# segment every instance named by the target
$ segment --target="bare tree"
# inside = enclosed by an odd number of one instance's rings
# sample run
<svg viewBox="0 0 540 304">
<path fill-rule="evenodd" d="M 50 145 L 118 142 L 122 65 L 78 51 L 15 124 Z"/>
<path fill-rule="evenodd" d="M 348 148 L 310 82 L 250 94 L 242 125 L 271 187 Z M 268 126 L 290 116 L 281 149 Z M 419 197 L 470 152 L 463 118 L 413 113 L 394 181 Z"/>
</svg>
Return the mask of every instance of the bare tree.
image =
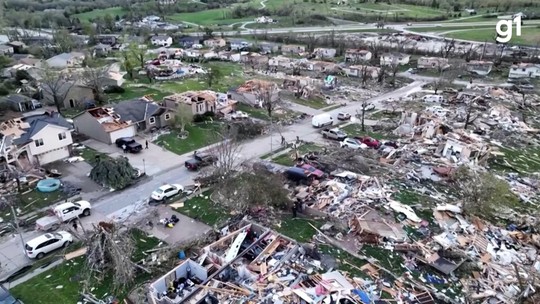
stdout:
<svg viewBox="0 0 540 304">
<path fill-rule="evenodd" d="M 399 70 L 400 65 L 398 61 L 396 60 L 394 60 L 389 66 L 391 74 L 391 83 L 394 88 L 396 85 L 396 81 L 395 83 L 396 77 L 396 75 Z"/>
<path fill-rule="evenodd" d="M 255 89 L 256 95 L 261 102 L 263 107 L 267 112 L 268 116 L 272 119 L 274 110 L 280 106 L 282 102 L 278 95 L 279 89 L 277 84 L 272 82 L 264 81 L 258 81 L 258 85 Z"/>
<path fill-rule="evenodd" d="M 53 42 L 55 45 L 57 49 L 57 51 L 64 53 L 71 52 L 75 45 L 75 43 L 72 35 L 65 29 L 56 29 L 53 34 Z"/>
<path fill-rule="evenodd" d="M 362 87 L 366 87 L 365 86 L 367 82 L 371 76 L 371 74 L 368 66 L 364 64 L 361 69 L 360 71 L 360 75 L 361 79 Z"/>
<path fill-rule="evenodd" d="M 225 176 L 231 173 L 237 169 L 240 165 L 240 158 L 241 146 L 238 140 L 230 130 L 224 130 L 218 134 L 219 142 L 212 149 L 217 154 L 218 160 L 215 164 L 216 174 L 219 176 Z"/>
<path fill-rule="evenodd" d="M 461 166 L 452 177 L 456 180 L 460 190 L 463 201 L 463 209 L 469 214 L 473 214 L 480 217 L 493 219 L 503 208 L 512 207 L 520 201 L 511 191 L 507 182 L 496 177 L 492 174 L 487 172 L 479 172 Z"/>
<path fill-rule="evenodd" d="M 193 118 L 193 113 L 192 115 L 191 109 L 188 108 L 183 106 L 178 106 L 177 110 L 176 108 L 175 120 L 174 122 L 176 127 L 180 128 L 180 135 L 185 136 L 187 135 L 186 126 L 191 122 Z"/>
<path fill-rule="evenodd" d="M 386 77 L 386 71 L 388 70 L 388 66 L 386 65 L 382 65 L 380 68 L 380 70 L 377 76 L 377 82 L 380 84 L 382 84 L 384 81 Z"/>
<path fill-rule="evenodd" d="M 474 115 L 476 116 L 472 117 L 472 112 L 476 107 L 477 102 L 481 96 L 478 96 L 471 100 L 467 101 L 466 102 L 466 115 L 464 129 L 467 129 L 470 124 L 474 123 L 474 121 L 481 115 Z"/>
<path fill-rule="evenodd" d="M 444 42 L 445 42 L 443 47 L 441 48 L 440 52 L 442 57 L 444 58 L 448 58 L 453 52 L 455 48 L 455 40 L 453 39 L 445 39 Z"/>
<path fill-rule="evenodd" d="M 85 85 L 92 89 L 94 100 L 99 104 L 104 104 L 107 100 L 106 96 L 103 91 L 103 81 L 107 75 L 109 71 L 109 67 L 86 67 L 82 74 L 82 80 Z"/>
<path fill-rule="evenodd" d="M 372 54 L 372 56 L 371 61 L 374 63 L 378 63 L 379 57 L 382 50 L 382 45 L 377 41 L 372 41 L 369 46 L 370 51 Z"/>
<path fill-rule="evenodd" d="M 53 70 L 45 63 L 41 68 L 41 88 L 44 92 L 43 95 L 51 98 L 59 113 L 61 113 L 64 106 L 64 101 L 67 95 L 73 86 L 75 82 L 67 81 L 66 77 L 59 72 Z"/>
</svg>

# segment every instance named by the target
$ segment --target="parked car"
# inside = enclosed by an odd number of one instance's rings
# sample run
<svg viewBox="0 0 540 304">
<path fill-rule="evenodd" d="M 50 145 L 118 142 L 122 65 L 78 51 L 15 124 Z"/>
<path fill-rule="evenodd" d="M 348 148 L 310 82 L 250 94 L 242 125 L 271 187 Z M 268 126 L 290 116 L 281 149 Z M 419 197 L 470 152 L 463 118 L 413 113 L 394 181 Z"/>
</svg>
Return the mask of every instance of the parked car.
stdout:
<svg viewBox="0 0 540 304">
<path fill-rule="evenodd" d="M 284 171 L 284 176 L 289 180 L 298 183 L 298 184 L 303 183 L 307 184 L 311 181 L 312 177 L 311 179 L 306 173 L 304 169 L 297 167 L 291 167 Z"/>
<path fill-rule="evenodd" d="M 337 119 L 342 121 L 349 120 L 351 119 L 351 115 L 348 113 L 343 112 L 339 112 L 337 116 Z"/>
<path fill-rule="evenodd" d="M 143 148 L 141 144 L 137 143 L 133 138 L 129 137 L 124 137 L 116 139 L 115 143 L 117 147 L 121 148 L 125 146 L 127 151 L 131 153 L 136 153 L 140 152 Z"/>
<path fill-rule="evenodd" d="M 197 151 L 195 151 L 195 152 L 192 159 L 185 161 L 185 166 L 188 170 L 192 171 L 196 171 L 202 167 L 214 164 L 218 159 L 218 157 L 212 154 L 208 153 L 197 153 Z"/>
<path fill-rule="evenodd" d="M 326 174 L 322 171 L 309 164 L 301 164 L 303 165 L 299 165 L 298 167 L 308 172 L 307 176 L 313 176 L 318 179 L 323 178 L 325 175 Z"/>
<path fill-rule="evenodd" d="M 322 113 L 324 114 L 321 114 L 313 116 L 312 121 L 312 126 L 316 128 L 317 128 L 334 125 L 333 124 L 333 119 L 331 115 L 326 113 Z"/>
<path fill-rule="evenodd" d="M 326 128 L 321 131 L 321 133 L 325 139 L 326 138 L 342 141 L 347 137 L 347 134 L 339 129 L 338 128 L 328 129 L 330 128 Z"/>
<path fill-rule="evenodd" d="M 369 147 L 372 148 L 378 149 L 381 145 L 381 143 L 377 140 L 368 136 L 364 137 L 355 137 L 353 138 L 358 140 L 363 144 L 364 144 Z"/>
<path fill-rule="evenodd" d="M 4 286 L 0 286 L 0 304 L 24 304 L 18 299 L 14 298 Z"/>
<path fill-rule="evenodd" d="M 249 115 L 246 113 L 241 111 L 237 111 L 232 114 L 231 115 L 231 119 L 236 120 L 245 119 L 249 118 Z"/>
<path fill-rule="evenodd" d="M 360 141 L 356 139 L 352 138 L 347 138 L 340 142 L 340 147 L 344 148 L 348 148 L 356 150 L 360 149 L 364 149 L 368 148 L 367 145 L 364 144 Z"/>
<path fill-rule="evenodd" d="M 73 236 L 69 233 L 65 231 L 58 231 L 60 232 L 48 233 L 40 236 L 28 241 L 25 245 L 26 254 L 29 258 L 33 258 L 40 259 L 50 252 L 63 247 L 66 247 L 73 242 Z"/>
<path fill-rule="evenodd" d="M 151 200 L 152 199 L 156 201 L 161 201 L 165 199 L 167 199 L 184 191 L 184 187 L 182 185 L 176 184 L 166 184 L 159 187 L 159 188 L 152 192 L 151 196 Z"/>
</svg>

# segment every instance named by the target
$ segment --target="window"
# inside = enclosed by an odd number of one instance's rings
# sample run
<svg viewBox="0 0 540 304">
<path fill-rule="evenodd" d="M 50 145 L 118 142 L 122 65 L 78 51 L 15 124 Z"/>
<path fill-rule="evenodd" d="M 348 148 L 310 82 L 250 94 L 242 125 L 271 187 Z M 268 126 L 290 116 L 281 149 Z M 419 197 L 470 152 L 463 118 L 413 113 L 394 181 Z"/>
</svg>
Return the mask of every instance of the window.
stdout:
<svg viewBox="0 0 540 304">
<path fill-rule="evenodd" d="M 43 146 L 44 144 L 43 139 L 38 139 L 36 140 L 35 141 L 35 145 L 36 147 Z"/>
<path fill-rule="evenodd" d="M 150 117 L 149 120 L 150 125 L 151 124 L 155 124 L 155 117 Z"/>
<path fill-rule="evenodd" d="M 58 136 L 59 140 L 63 140 L 66 139 L 66 134 L 64 131 L 63 133 L 59 133 Z"/>
<path fill-rule="evenodd" d="M 166 114 L 165 115 L 165 120 L 169 120 L 171 117 L 172 116 L 168 113 Z"/>
</svg>

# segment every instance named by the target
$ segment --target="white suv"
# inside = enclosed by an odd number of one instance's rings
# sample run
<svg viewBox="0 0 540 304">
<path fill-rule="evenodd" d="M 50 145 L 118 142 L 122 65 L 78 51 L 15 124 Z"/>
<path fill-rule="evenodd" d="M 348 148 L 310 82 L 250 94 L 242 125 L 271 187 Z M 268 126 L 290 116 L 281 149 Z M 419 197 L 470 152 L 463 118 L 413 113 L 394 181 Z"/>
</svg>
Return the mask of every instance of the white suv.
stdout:
<svg viewBox="0 0 540 304">
<path fill-rule="evenodd" d="M 46 254 L 52 251 L 62 247 L 66 247 L 73 242 L 73 236 L 69 233 L 65 231 L 59 231 L 57 232 L 44 234 L 29 241 L 25 245 L 26 255 L 30 258 L 35 258 L 40 259 Z"/>
</svg>

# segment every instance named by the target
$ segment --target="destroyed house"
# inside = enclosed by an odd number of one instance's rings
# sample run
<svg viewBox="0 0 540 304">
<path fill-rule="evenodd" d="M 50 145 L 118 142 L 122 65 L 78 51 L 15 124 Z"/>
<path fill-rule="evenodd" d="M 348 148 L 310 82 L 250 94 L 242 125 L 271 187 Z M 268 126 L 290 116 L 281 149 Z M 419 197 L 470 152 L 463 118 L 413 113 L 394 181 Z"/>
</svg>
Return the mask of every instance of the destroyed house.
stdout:
<svg viewBox="0 0 540 304">
<path fill-rule="evenodd" d="M 447 58 L 433 57 L 420 57 L 417 62 L 417 68 L 422 69 L 435 69 L 442 70 L 446 69 L 450 66 L 448 62 L 449 62 Z"/>
<path fill-rule="evenodd" d="M 353 62 L 366 61 L 371 60 L 372 56 L 371 52 L 367 50 L 355 49 L 347 49 L 345 53 L 345 61 L 348 62 Z"/>
<path fill-rule="evenodd" d="M 335 271 L 321 274 L 317 273 L 321 262 L 314 258 L 316 251 L 308 245 L 303 246 L 288 238 L 264 227 L 252 223 L 238 227 L 236 231 L 229 233 L 225 231 L 226 235 L 217 241 L 203 248 L 198 262 L 188 260 L 149 286 L 150 303 L 163 304 L 184 303 L 188 304 L 207 303 L 233 303 L 250 299 L 255 303 L 328 303 L 331 298 L 340 303 L 360 304 L 360 299 L 351 293 L 355 288 L 351 282 L 339 272 Z"/>
<path fill-rule="evenodd" d="M 482 76 L 488 75 L 491 71 L 493 66 L 493 62 L 485 61 L 471 61 L 467 63 L 467 70 L 468 72 L 476 74 Z"/>
</svg>

